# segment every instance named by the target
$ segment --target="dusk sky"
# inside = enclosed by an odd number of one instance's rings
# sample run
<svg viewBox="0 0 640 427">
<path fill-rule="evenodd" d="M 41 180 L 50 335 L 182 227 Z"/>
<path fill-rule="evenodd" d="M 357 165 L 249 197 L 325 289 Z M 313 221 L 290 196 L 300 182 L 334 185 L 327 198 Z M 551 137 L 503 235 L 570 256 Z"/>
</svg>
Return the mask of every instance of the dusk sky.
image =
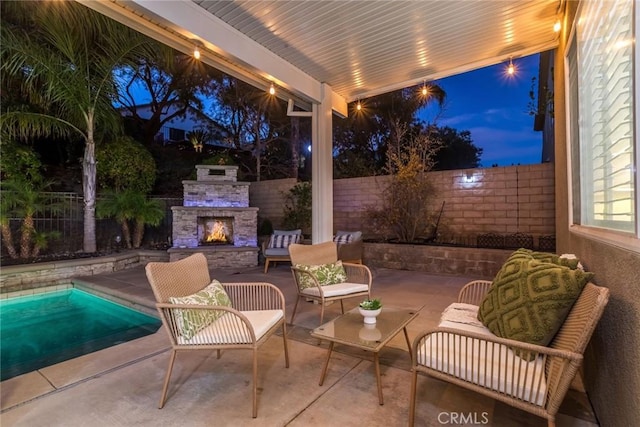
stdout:
<svg viewBox="0 0 640 427">
<path fill-rule="evenodd" d="M 471 132 L 471 138 L 475 145 L 482 148 L 481 165 L 490 168 L 493 164 L 504 165 L 541 163 L 542 132 L 533 131 L 533 116 L 528 115 L 529 94 L 533 77 L 538 77 L 538 54 L 513 60 L 516 70 L 515 75 L 507 77 L 505 70 L 508 62 L 435 81 L 439 85 L 445 90 L 447 96 L 444 111 L 436 118 L 437 126 L 448 126 L 460 131 L 467 130 Z M 436 114 L 430 109 L 420 113 L 420 117 L 428 121 L 433 121 Z"/>
</svg>

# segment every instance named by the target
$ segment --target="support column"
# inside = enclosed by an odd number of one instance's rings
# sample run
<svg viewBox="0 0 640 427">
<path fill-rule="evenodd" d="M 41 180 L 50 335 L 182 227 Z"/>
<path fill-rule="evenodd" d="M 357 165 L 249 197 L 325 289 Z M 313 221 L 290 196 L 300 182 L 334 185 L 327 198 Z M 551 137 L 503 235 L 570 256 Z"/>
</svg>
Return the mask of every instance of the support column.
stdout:
<svg viewBox="0 0 640 427">
<path fill-rule="evenodd" d="M 312 139 L 312 244 L 330 241 L 333 235 L 333 159 L 332 154 L 333 150 L 332 131 L 332 88 L 326 84 L 321 84 L 321 104 L 313 104 Z"/>
</svg>

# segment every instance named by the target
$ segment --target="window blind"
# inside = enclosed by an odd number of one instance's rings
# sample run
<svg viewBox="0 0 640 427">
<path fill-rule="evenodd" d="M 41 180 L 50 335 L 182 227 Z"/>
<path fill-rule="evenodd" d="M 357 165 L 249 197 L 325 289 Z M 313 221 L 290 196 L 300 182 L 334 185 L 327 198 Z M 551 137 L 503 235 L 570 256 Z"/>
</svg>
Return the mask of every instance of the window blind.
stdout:
<svg viewBox="0 0 640 427">
<path fill-rule="evenodd" d="M 577 59 L 573 65 L 570 55 L 568 59 L 570 78 L 577 78 L 577 124 L 579 140 L 579 152 L 574 154 L 575 160 L 579 159 L 580 169 L 580 193 L 578 199 L 580 210 L 579 223 L 626 231 L 635 231 L 634 145 L 633 66 L 633 0 L 614 0 L 605 2 L 583 2 L 577 26 Z M 570 109 L 574 109 L 576 100 L 570 99 Z M 574 90 L 570 81 L 570 94 Z"/>
</svg>

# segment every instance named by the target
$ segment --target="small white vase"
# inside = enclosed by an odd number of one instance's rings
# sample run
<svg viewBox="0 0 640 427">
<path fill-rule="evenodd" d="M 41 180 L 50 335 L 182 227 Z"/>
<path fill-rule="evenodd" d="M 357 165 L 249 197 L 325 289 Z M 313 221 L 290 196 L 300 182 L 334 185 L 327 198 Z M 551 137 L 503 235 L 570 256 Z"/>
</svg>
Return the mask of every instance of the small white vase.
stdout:
<svg viewBox="0 0 640 427">
<path fill-rule="evenodd" d="M 376 322 L 376 317 L 380 314 L 381 310 L 381 308 L 374 310 L 366 310 L 358 306 L 360 314 L 364 317 L 364 323 L 367 324 L 375 324 Z"/>
</svg>

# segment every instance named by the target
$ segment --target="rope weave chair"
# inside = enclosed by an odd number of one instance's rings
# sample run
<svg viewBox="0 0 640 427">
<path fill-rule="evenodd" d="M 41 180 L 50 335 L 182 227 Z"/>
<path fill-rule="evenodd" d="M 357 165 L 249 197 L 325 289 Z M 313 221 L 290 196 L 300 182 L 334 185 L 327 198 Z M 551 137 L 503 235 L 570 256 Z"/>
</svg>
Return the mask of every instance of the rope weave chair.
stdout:
<svg viewBox="0 0 640 427">
<path fill-rule="evenodd" d="M 296 265 L 324 265 L 338 262 L 337 245 L 333 241 L 318 244 L 310 245 L 293 244 L 289 246 L 290 258 L 291 256 L 293 278 L 297 286 L 298 297 L 295 304 L 291 319 L 292 324 L 296 313 L 298 304 L 301 298 L 318 302 L 321 306 L 320 325 L 323 322 L 325 307 L 329 301 L 340 301 L 342 313 L 344 313 L 343 300 L 347 298 L 362 297 L 371 298 L 372 277 L 369 268 L 364 265 L 342 262 L 348 279 L 343 283 L 323 286 L 313 273 L 296 267 Z M 307 277 L 313 282 L 314 286 L 306 288 L 300 285 L 303 277 Z"/>
<path fill-rule="evenodd" d="M 253 411 L 252 416 L 257 418 L 257 350 L 271 335 L 281 328 L 283 337 L 285 366 L 289 367 L 288 347 L 286 333 L 285 299 L 281 291 L 270 283 L 226 283 L 222 284 L 231 302 L 231 307 L 189 304 L 171 304 L 170 298 L 192 295 L 208 286 L 211 282 L 206 258 L 203 254 L 197 253 L 178 261 L 172 262 L 149 262 L 145 268 L 146 274 L 157 301 L 156 305 L 172 346 L 170 359 L 159 404 L 159 409 L 164 406 L 171 374 L 177 352 L 193 350 L 216 350 L 218 360 L 221 355 L 221 350 L 232 349 L 247 349 L 253 351 Z M 183 333 L 182 323 L 187 321 L 186 312 L 193 318 L 201 318 L 200 314 L 213 315 L 214 320 L 192 336 L 187 338 Z"/>
<path fill-rule="evenodd" d="M 415 339 L 412 347 L 413 361 L 409 425 L 413 426 L 415 420 L 417 377 L 421 373 L 467 388 L 515 407 L 547 419 L 549 427 L 555 426 L 555 416 L 582 362 L 585 349 L 608 301 L 609 289 L 588 282 L 560 329 L 548 347 L 451 328 L 440 327 L 420 333 Z M 474 281 L 466 285 L 459 294 L 458 302 L 479 305 L 492 282 Z"/>
</svg>

